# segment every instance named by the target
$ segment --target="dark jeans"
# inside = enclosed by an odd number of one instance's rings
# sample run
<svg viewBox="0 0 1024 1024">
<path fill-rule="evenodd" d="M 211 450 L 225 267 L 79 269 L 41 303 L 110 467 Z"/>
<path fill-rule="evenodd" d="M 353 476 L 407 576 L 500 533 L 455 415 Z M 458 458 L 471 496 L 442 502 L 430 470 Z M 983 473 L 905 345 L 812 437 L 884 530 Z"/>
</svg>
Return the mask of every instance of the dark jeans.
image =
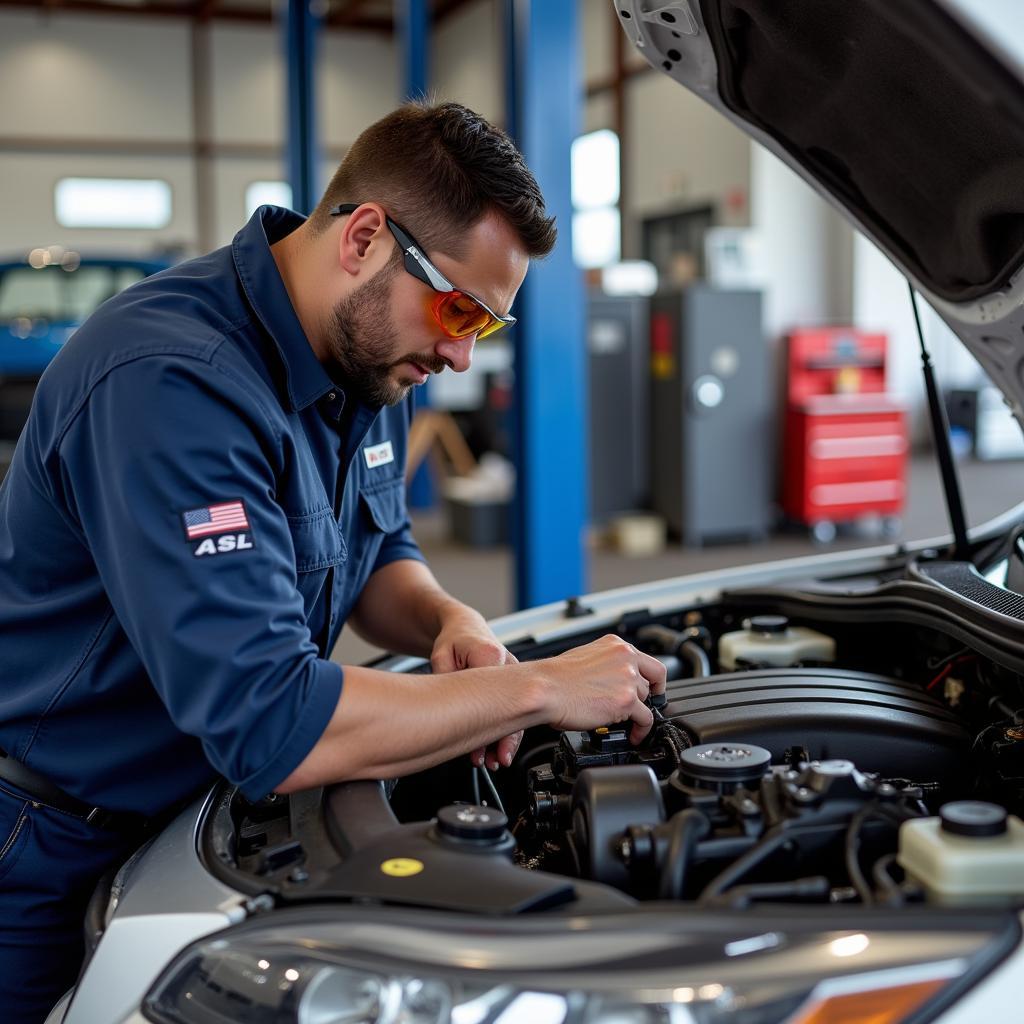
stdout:
<svg viewBox="0 0 1024 1024">
<path fill-rule="evenodd" d="M 0 781 L 0 1020 L 7 1024 L 40 1024 L 63 993 L 74 984 L 83 958 L 83 922 L 86 906 L 99 877 L 112 865 L 126 858 L 135 843 L 121 835 L 94 828 L 78 818 L 38 804 L 13 785 Z"/>
</svg>

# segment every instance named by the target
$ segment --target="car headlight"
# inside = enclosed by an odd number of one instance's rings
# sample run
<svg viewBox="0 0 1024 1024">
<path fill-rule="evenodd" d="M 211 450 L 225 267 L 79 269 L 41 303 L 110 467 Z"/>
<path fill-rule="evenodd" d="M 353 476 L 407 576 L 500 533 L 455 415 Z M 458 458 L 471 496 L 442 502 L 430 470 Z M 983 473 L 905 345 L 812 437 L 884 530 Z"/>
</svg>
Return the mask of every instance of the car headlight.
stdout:
<svg viewBox="0 0 1024 1024">
<path fill-rule="evenodd" d="M 720 922 L 709 936 L 677 914 L 669 927 L 655 914 L 650 934 L 638 929 L 634 914 L 626 931 L 600 919 L 530 921 L 528 928 L 487 928 L 464 918 L 453 924 L 448 914 L 440 928 L 362 921 L 325 921 L 310 910 L 274 913 L 275 923 L 255 928 L 256 923 L 203 939 L 177 958 L 147 996 L 143 1013 L 160 1024 L 633 1024 L 841 1024 L 869 1020 L 874 1024 L 897 1024 L 954 990 L 992 961 L 993 931 L 888 930 L 825 932 L 808 927 L 773 932 L 737 923 L 732 940 L 723 939 Z"/>
</svg>

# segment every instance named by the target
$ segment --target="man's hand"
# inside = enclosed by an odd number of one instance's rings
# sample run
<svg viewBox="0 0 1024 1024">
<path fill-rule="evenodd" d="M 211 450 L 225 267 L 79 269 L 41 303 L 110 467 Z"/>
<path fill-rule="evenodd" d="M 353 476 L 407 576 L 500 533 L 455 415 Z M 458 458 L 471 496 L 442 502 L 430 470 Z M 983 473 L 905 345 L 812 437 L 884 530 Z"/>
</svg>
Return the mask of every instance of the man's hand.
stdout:
<svg viewBox="0 0 1024 1024">
<path fill-rule="evenodd" d="M 653 714 L 645 702 L 649 694 L 664 694 L 667 674 L 664 664 L 615 635 L 607 635 L 588 644 L 535 664 L 544 670 L 553 697 L 546 717 L 550 725 L 557 730 L 589 729 L 613 722 L 632 720 L 630 739 L 633 744 L 641 742 L 653 726 Z"/>
<path fill-rule="evenodd" d="M 439 638 L 436 665 L 453 663 L 467 667 L 426 677 L 346 665 L 341 697 L 323 734 L 298 767 L 274 789 L 281 794 L 344 780 L 393 778 L 410 774 L 472 751 L 479 757 L 482 744 L 492 764 L 513 752 L 523 729 L 546 724 L 560 730 L 590 729 L 613 722 L 632 720 L 631 740 L 637 744 L 650 730 L 654 717 L 644 701 L 650 693 L 664 692 L 667 671 L 660 661 L 641 652 L 618 636 L 607 636 L 553 658 L 517 665 L 479 618 L 476 622 L 444 622 L 444 639 Z M 469 668 L 468 661 L 488 657 L 490 665 Z M 494 743 L 508 729 L 515 733 Z M 382 716 L 382 705 L 392 709 Z"/>
<path fill-rule="evenodd" d="M 518 660 L 498 641 L 480 614 L 465 606 L 461 606 L 446 614 L 442 627 L 436 638 L 431 655 L 431 665 L 434 673 L 443 673 L 469 668 L 496 666 L 514 663 Z M 491 770 L 510 765 L 522 739 L 524 732 L 518 731 L 485 748 L 477 748 L 470 754 L 473 764 L 479 767 L 485 764 Z"/>
</svg>

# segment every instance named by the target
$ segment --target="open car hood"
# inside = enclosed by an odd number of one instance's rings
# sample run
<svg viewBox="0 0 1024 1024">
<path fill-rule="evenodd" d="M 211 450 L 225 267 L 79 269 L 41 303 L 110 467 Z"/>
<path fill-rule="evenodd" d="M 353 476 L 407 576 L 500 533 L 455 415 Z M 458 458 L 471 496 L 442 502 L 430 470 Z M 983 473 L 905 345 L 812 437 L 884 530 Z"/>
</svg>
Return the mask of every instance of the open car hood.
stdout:
<svg viewBox="0 0 1024 1024">
<path fill-rule="evenodd" d="M 965 344 L 1003 393 L 1018 421 L 1024 425 L 1024 66 L 995 36 L 990 12 L 984 28 L 970 14 L 966 0 L 613 0 L 623 30 L 649 63 L 701 97 L 799 173 L 885 253 Z"/>
</svg>

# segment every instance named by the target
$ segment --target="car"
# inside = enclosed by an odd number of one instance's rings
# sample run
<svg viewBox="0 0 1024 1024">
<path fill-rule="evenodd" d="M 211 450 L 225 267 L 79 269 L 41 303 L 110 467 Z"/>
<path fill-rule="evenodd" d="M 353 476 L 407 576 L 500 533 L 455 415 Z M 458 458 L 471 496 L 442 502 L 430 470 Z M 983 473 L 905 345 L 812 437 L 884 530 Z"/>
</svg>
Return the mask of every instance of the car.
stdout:
<svg viewBox="0 0 1024 1024">
<path fill-rule="evenodd" d="M 55 1023 L 262 1024 L 818 1024 L 971 1024 L 1017 1020 L 1024 975 L 1024 505 L 967 531 L 946 459 L 951 535 L 684 577 L 568 600 L 497 619 L 493 631 L 521 661 L 551 656 L 612 632 L 664 660 L 670 681 L 651 736 L 635 749 L 616 722 L 586 733 L 531 729 L 512 767 L 492 776 L 461 759 L 401 780 L 362 781 L 250 803 L 228 783 L 218 783 L 98 887 L 86 923 L 89 953 L 78 983 L 48 1018 Z M 962 1 L 616 0 L 621 27 L 651 64 L 692 90 L 792 166 L 875 242 L 973 353 L 1021 420 L 1024 407 L 1024 85 L 1024 65 L 993 36 L 992 11 Z M 388 656 L 377 667 L 410 674 L 430 671 L 422 660 Z"/>
<path fill-rule="evenodd" d="M 0 261 L 0 479 L 13 453 L 14 444 L 26 421 L 39 376 L 75 330 L 103 301 L 139 280 L 167 267 L 167 263 L 158 259 L 139 259 L 120 256 L 83 256 L 60 246 L 33 249 L 26 258 Z"/>
<path fill-rule="evenodd" d="M 164 261 L 121 257 L 86 257 L 62 247 L 35 248 L 25 259 L 0 262 L 0 376 L 38 376 L 74 331 L 101 303 L 137 281 L 167 267 Z"/>
</svg>

